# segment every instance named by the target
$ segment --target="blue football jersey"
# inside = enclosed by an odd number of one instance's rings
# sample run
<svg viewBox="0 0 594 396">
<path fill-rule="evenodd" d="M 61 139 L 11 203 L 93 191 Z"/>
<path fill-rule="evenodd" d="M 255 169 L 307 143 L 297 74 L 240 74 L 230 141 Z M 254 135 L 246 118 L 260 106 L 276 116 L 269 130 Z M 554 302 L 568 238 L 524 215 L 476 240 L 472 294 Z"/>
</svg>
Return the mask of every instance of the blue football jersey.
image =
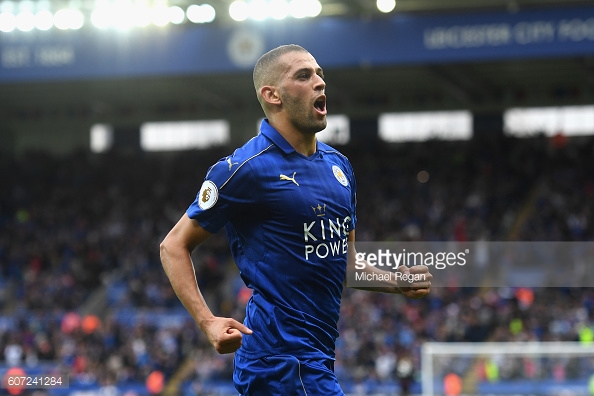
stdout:
<svg viewBox="0 0 594 396">
<path fill-rule="evenodd" d="M 326 144 L 318 141 L 316 153 L 309 157 L 299 153 L 264 119 L 259 134 L 229 156 L 221 159 L 209 169 L 198 195 L 187 211 L 190 218 L 197 220 L 204 229 L 213 233 L 225 227 L 233 256 L 245 284 L 254 291 L 247 305 L 245 323 L 254 333 L 244 337 L 242 346 L 236 353 L 249 359 L 278 354 L 289 354 L 303 358 L 334 358 L 335 341 L 338 336 L 337 324 L 347 259 L 347 235 L 356 225 L 356 184 L 351 164 L 345 156 Z"/>
</svg>

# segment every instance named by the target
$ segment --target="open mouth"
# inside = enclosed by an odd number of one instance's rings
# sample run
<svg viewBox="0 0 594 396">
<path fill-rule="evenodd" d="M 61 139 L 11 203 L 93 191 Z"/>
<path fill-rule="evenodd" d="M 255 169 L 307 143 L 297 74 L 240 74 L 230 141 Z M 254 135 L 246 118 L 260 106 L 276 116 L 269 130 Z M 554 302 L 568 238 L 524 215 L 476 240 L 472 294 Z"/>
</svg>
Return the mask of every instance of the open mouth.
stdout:
<svg viewBox="0 0 594 396">
<path fill-rule="evenodd" d="M 320 96 L 314 103 L 314 108 L 319 112 L 323 114 L 327 113 L 326 112 L 326 97 L 324 96 Z"/>
</svg>

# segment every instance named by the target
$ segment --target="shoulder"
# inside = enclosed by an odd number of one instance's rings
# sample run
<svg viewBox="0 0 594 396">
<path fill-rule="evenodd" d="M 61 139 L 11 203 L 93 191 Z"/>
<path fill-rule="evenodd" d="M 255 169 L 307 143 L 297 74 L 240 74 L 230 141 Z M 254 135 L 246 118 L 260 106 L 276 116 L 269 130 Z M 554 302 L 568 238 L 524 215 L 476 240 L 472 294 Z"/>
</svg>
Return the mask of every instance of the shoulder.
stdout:
<svg viewBox="0 0 594 396">
<path fill-rule="evenodd" d="M 335 148 L 325 143 L 318 141 L 318 150 L 324 154 L 324 157 L 338 165 L 343 165 L 346 171 L 352 172 L 352 166 L 347 156 Z"/>
<path fill-rule="evenodd" d="M 334 155 L 343 160 L 348 162 L 348 158 L 341 152 L 337 149 L 327 144 L 320 141 L 318 141 L 318 150 L 324 153 L 325 154 Z"/>
<path fill-rule="evenodd" d="M 231 154 L 222 158 L 210 167 L 206 175 L 206 179 L 214 181 L 218 188 L 222 188 L 234 178 L 239 177 L 245 178 L 250 176 L 253 172 L 253 164 L 259 162 L 264 155 L 272 150 L 274 145 L 267 139 L 259 134 L 251 139 L 242 146 L 238 148 Z"/>
<path fill-rule="evenodd" d="M 228 158 L 231 158 L 236 161 L 240 164 L 249 162 L 259 158 L 266 154 L 270 153 L 274 147 L 274 144 L 262 134 L 259 134 L 253 137 L 242 146 L 236 149 Z"/>
</svg>

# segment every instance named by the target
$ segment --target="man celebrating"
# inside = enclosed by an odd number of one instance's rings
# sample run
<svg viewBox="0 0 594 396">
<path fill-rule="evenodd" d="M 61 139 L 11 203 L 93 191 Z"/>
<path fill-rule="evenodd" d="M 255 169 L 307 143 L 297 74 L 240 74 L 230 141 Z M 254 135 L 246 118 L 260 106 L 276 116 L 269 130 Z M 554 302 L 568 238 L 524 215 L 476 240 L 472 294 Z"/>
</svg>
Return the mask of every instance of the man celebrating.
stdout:
<svg viewBox="0 0 594 396">
<path fill-rule="evenodd" d="M 235 353 L 234 383 L 241 395 L 310 395 L 344 395 L 334 375 L 334 352 L 341 298 L 347 267 L 354 259 L 356 187 L 353 170 L 347 158 L 336 150 L 316 139 L 316 133 L 327 127 L 324 73 L 310 52 L 297 45 L 283 45 L 264 54 L 255 65 L 253 76 L 257 96 L 266 116 L 258 135 L 210 168 L 195 200 L 161 244 L 161 258 L 164 269 L 177 295 L 219 353 Z M 230 318 L 216 317 L 209 309 L 197 285 L 190 254 L 199 245 L 224 226 L 233 256 L 244 282 L 254 292 L 247 305 L 244 324 Z M 425 275 L 425 281 L 409 284 L 404 289 L 396 285 L 372 290 L 403 294 L 414 299 L 429 295 L 431 275 L 425 265 L 400 270 Z"/>
</svg>

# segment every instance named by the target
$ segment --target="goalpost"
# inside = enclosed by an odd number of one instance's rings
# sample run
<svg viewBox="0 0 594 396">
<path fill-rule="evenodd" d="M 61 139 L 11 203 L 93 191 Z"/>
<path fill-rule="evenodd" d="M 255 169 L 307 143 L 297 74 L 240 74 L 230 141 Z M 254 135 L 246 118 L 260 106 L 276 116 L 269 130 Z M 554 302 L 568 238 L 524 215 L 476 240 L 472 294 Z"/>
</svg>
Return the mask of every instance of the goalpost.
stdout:
<svg viewBox="0 0 594 396">
<path fill-rule="evenodd" d="M 457 343 L 429 342 L 422 345 L 421 356 L 421 375 L 423 396 L 445 395 L 444 379 L 449 375 L 455 376 L 458 386 L 457 394 L 466 394 L 555 395 L 566 393 L 574 396 L 581 395 L 594 395 L 594 343 L 586 344 L 575 342 L 513 342 Z"/>
</svg>

